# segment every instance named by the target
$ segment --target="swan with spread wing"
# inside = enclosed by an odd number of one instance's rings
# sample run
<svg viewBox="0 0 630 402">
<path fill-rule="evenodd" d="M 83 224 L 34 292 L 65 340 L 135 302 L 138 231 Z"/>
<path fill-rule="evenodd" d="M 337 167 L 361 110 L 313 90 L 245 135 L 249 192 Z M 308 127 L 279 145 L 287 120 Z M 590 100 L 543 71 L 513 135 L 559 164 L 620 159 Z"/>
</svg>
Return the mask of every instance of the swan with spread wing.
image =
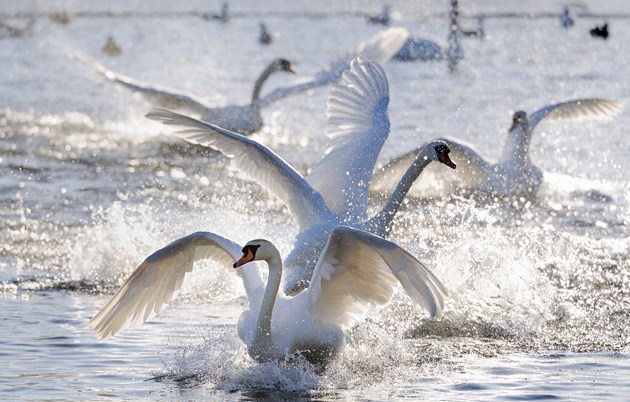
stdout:
<svg viewBox="0 0 630 402">
<path fill-rule="evenodd" d="M 294 248 L 286 259 L 287 274 L 284 286 L 286 292 L 294 293 L 306 287 L 314 265 L 334 227 L 344 225 L 366 230 L 381 236 L 388 235 L 395 215 L 412 183 L 429 163 L 436 160 L 454 169 L 455 165 L 449 158 L 449 147 L 444 141 L 433 141 L 422 147 L 383 209 L 370 219 L 367 214 L 369 185 L 374 167 L 381 148 L 388 136 L 390 124 L 387 112 L 389 100 L 389 87 L 384 71 L 377 63 L 359 57 L 353 60 L 341 79 L 331 90 L 328 102 L 329 144 L 324 157 L 311 171 L 306 179 L 293 167 L 264 145 L 218 126 L 162 109 L 151 110 L 146 117 L 168 124 L 185 127 L 177 135 L 187 141 L 212 148 L 231 158 L 232 164 L 285 204 L 299 229 Z"/>
<path fill-rule="evenodd" d="M 337 80 L 341 74 L 348 66 L 351 59 L 359 55 L 363 55 L 372 60 L 379 62 L 388 61 L 400 48 L 409 34 L 404 28 L 391 28 L 380 32 L 370 39 L 362 43 L 354 49 L 331 63 L 329 67 L 311 77 L 306 77 L 290 86 L 277 88 L 263 97 L 262 92 L 263 85 L 272 74 L 278 71 L 294 72 L 291 63 L 285 59 L 276 59 L 263 71 L 255 83 L 250 103 L 243 105 L 229 105 L 222 107 L 216 107 L 208 106 L 208 102 L 196 95 L 184 91 L 162 87 L 144 83 L 127 76 L 113 72 L 99 64 L 77 55 L 73 56 L 109 81 L 141 95 L 155 106 L 178 110 L 201 118 L 201 120 L 211 122 L 223 128 L 245 135 L 249 135 L 261 129 L 264 123 L 261 114 L 261 108 L 268 106 L 273 102 L 293 94 L 327 85 Z"/>
<path fill-rule="evenodd" d="M 542 183 L 543 174 L 540 169 L 530 161 L 530 141 L 534 129 L 541 121 L 562 120 L 585 118 L 612 117 L 623 109 L 622 103 L 616 101 L 596 98 L 586 98 L 546 105 L 529 116 L 523 111 L 518 111 L 513 114 L 513 120 L 506 139 L 501 157 L 497 162 L 493 162 L 472 145 L 456 138 L 445 138 L 451 148 L 451 157 L 459 164 L 454 174 L 453 186 L 458 189 L 471 189 L 494 195 L 504 196 L 535 197 Z M 392 187 L 390 183 L 401 177 L 415 158 L 417 149 L 395 158 L 374 173 L 370 189 L 375 192 L 388 192 Z"/>
<path fill-rule="evenodd" d="M 315 264 L 309 286 L 294 297 L 288 297 L 279 291 L 283 268 L 279 251 L 270 241 L 259 239 L 250 241 L 242 248 L 230 240 L 210 232 L 197 232 L 177 240 L 147 257 L 112 298 L 88 323 L 102 339 L 106 339 L 127 328 L 134 328 L 158 314 L 164 306 L 176 297 L 187 273 L 192 271 L 196 261 L 209 258 L 225 266 L 233 265 L 242 279 L 250 307 L 242 313 L 237 324 L 237 332 L 253 359 L 260 362 L 286 360 L 298 354 L 315 363 L 324 363 L 344 346 L 345 340 L 344 331 L 363 318 L 370 304 L 381 305 L 389 301 L 398 282 L 414 302 L 426 308 L 434 318 L 441 318 L 447 291 L 439 280 L 426 267 L 410 254 L 392 242 L 366 232 L 339 225 L 332 230 L 324 248 Z M 253 261 L 266 261 L 269 272 L 267 283 L 263 282 L 259 266 Z"/>
</svg>

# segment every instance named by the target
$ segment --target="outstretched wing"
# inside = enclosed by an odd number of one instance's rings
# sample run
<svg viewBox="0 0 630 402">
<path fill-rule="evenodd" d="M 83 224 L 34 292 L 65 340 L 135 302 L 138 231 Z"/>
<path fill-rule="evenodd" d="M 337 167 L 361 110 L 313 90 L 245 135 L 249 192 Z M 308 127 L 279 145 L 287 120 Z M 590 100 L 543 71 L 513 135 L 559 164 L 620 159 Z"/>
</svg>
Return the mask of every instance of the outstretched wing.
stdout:
<svg viewBox="0 0 630 402">
<path fill-rule="evenodd" d="M 623 104 L 617 101 L 594 98 L 589 98 L 585 99 L 580 99 L 548 105 L 538 110 L 529 116 L 529 127 L 530 133 L 541 120 L 558 120 L 582 118 L 605 117 L 610 117 L 619 113 L 623 108 Z"/>
<path fill-rule="evenodd" d="M 139 94 L 155 106 L 159 106 L 172 109 L 184 110 L 202 115 L 208 111 L 207 107 L 204 100 L 192 94 L 174 89 L 152 85 L 138 81 L 130 77 L 112 71 L 100 64 L 94 61 L 78 55 L 71 56 L 78 60 L 106 79 L 131 91 Z"/>
<path fill-rule="evenodd" d="M 311 282 L 307 290 L 310 303 L 310 311 L 315 319 L 340 325 L 347 328 L 363 316 L 370 304 L 383 304 L 389 301 L 398 281 L 412 300 L 428 309 L 432 317 L 439 318 L 443 315 L 444 299 L 447 295 L 447 291 L 440 281 L 421 263 L 409 253 L 394 243 L 372 234 L 347 227 L 337 227 L 332 231 L 327 244 L 316 265 Z"/>
<path fill-rule="evenodd" d="M 158 314 L 164 306 L 176 298 L 187 273 L 191 272 L 196 261 L 209 258 L 230 267 L 240 256 L 241 247 L 230 240 L 209 232 L 196 232 L 175 241 L 147 257 L 137 268 L 107 304 L 88 323 L 98 334 L 99 339 L 105 339 L 127 328 L 134 328 Z M 251 269 L 241 272 L 248 296 L 263 284 L 257 270 Z"/>
<path fill-rule="evenodd" d="M 320 194 L 290 165 L 267 147 L 253 140 L 215 125 L 162 109 L 153 109 L 145 117 L 160 121 L 164 124 L 181 126 L 186 128 L 174 134 L 187 141 L 215 149 L 232 159 L 232 164 L 241 171 L 248 175 L 261 186 L 284 202 L 295 221 L 303 229 L 327 219 L 331 213 Z"/>
<path fill-rule="evenodd" d="M 329 140 L 325 155 L 321 161 L 315 165 L 306 179 L 324 198 L 329 208 L 342 217 L 353 217 L 365 215 L 367 207 L 369 185 L 376 160 L 389 133 L 390 123 L 387 112 L 389 100 L 389 90 L 387 78 L 382 68 L 377 64 L 359 56 L 351 62 L 349 69 L 344 72 L 341 80 L 333 86 L 328 99 L 328 134 Z"/>
<path fill-rule="evenodd" d="M 448 144 L 450 151 L 449 155 L 452 160 L 457 166 L 456 170 L 447 170 L 431 165 L 427 166 L 427 171 L 433 171 L 441 177 L 449 177 L 457 181 L 456 185 L 468 186 L 486 178 L 492 167 L 490 162 L 484 157 L 476 147 L 461 140 L 446 137 L 441 139 Z M 413 162 L 422 148 L 421 146 L 412 151 L 397 157 L 388 162 L 374 173 L 369 191 L 375 192 L 389 194 L 401 180 L 404 174 Z"/>
<path fill-rule="evenodd" d="M 408 31 L 405 28 L 397 27 L 381 31 L 368 40 L 360 44 L 354 49 L 335 60 L 329 66 L 312 77 L 305 79 L 298 83 L 289 87 L 283 87 L 275 89 L 261 99 L 261 104 L 263 107 L 267 106 L 271 103 L 290 95 L 323 86 L 331 83 L 337 81 L 343 72 L 349 68 L 351 60 L 358 56 L 362 56 L 378 63 L 384 63 L 390 60 L 400 49 L 409 35 Z"/>
</svg>

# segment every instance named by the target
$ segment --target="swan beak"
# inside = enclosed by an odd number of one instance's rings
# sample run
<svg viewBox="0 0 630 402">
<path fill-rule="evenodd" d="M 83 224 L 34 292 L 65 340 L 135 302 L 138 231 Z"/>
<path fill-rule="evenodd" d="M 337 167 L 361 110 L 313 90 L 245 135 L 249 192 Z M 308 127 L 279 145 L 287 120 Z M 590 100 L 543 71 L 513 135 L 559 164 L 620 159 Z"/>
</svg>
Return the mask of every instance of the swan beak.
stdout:
<svg viewBox="0 0 630 402">
<path fill-rule="evenodd" d="M 252 249 L 247 249 L 243 256 L 237 261 L 233 264 L 233 268 L 237 268 L 253 260 L 254 258 L 254 253 L 250 250 Z"/>
<path fill-rule="evenodd" d="M 438 158 L 440 162 L 444 164 L 453 169 L 456 169 L 456 164 L 452 162 L 452 161 L 448 155 L 448 152 L 441 152 L 438 154 Z"/>
</svg>

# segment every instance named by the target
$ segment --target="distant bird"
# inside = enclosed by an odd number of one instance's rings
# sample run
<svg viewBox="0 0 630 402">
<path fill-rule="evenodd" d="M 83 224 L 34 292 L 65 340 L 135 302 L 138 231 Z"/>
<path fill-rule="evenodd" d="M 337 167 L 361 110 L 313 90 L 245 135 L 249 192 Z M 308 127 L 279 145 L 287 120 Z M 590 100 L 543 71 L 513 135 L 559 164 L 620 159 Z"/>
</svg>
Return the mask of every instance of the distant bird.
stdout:
<svg viewBox="0 0 630 402">
<path fill-rule="evenodd" d="M 405 43 L 394 57 L 395 60 L 404 61 L 422 61 L 447 60 L 449 70 L 453 71 L 459 62 L 463 57 L 463 53 L 458 39 L 461 34 L 458 22 L 458 17 L 459 13 L 457 0 L 451 0 L 450 17 L 448 37 L 446 43 L 434 37 L 428 35 L 408 38 Z"/>
<path fill-rule="evenodd" d="M 122 50 L 112 36 L 109 36 L 105 44 L 102 49 L 102 52 L 110 56 L 115 56 L 119 55 L 122 51 Z"/>
<path fill-rule="evenodd" d="M 462 36 L 469 37 L 485 38 L 484 20 L 483 17 L 477 17 L 477 29 L 475 30 L 464 30 L 460 28 L 459 29 L 459 32 Z M 459 27 L 459 24 L 457 26 Z"/>
<path fill-rule="evenodd" d="M 221 13 L 219 14 L 208 14 L 206 13 L 202 14 L 202 18 L 206 20 L 211 20 L 218 21 L 223 23 L 227 23 L 228 22 L 230 18 L 229 11 L 229 6 L 227 2 L 225 2 L 222 6 Z"/>
<path fill-rule="evenodd" d="M 268 31 L 265 24 L 264 23 L 260 23 L 260 30 L 259 42 L 266 45 L 270 44 L 273 42 L 273 38 L 272 34 Z"/>
<path fill-rule="evenodd" d="M 598 37 L 603 39 L 607 39 L 609 35 L 608 26 L 607 22 L 605 24 L 601 26 L 597 26 L 589 31 L 592 37 Z"/>
<path fill-rule="evenodd" d="M 53 13 L 49 15 L 49 19 L 52 21 L 61 25 L 65 25 L 69 24 L 72 19 L 72 17 L 70 13 L 64 11 L 64 12 Z"/>
<path fill-rule="evenodd" d="M 32 29 L 34 25 L 36 20 L 35 16 L 31 15 L 28 20 L 24 27 L 17 27 L 9 24 L 3 21 L 0 21 L 0 39 L 5 38 L 21 38 L 26 37 L 31 35 L 33 31 Z"/>
<path fill-rule="evenodd" d="M 388 26 L 390 23 L 390 7 L 387 5 L 385 5 L 381 14 L 373 16 L 366 16 L 368 23 L 381 25 Z"/>
<path fill-rule="evenodd" d="M 565 120 L 579 118 L 609 117 L 618 114 L 623 108 L 622 104 L 616 101 L 592 98 L 575 100 L 547 105 L 528 116 L 523 110 L 514 113 L 511 126 L 508 131 L 501 158 L 496 162 L 492 162 L 472 145 L 458 139 L 448 138 L 442 139 L 449 144 L 452 160 L 458 164 L 457 170 L 452 171 L 455 179 L 455 188 L 476 190 L 498 196 L 535 197 L 542 182 L 542 171 L 530 161 L 530 145 L 532 133 L 538 123 L 544 120 Z M 417 154 L 417 149 L 390 161 L 373 175 L 370 190 L 374 192 L 387 192 L 408 167 Z"/>
<path fill-rule="evenodd" d="M 567 28 L 568 28 L 574 25 L 574 20 L 572 16 L 568 6 L 565 6 L 562 13 L 560 17 L 560 22 L 562 27 Z"/>
</svg>

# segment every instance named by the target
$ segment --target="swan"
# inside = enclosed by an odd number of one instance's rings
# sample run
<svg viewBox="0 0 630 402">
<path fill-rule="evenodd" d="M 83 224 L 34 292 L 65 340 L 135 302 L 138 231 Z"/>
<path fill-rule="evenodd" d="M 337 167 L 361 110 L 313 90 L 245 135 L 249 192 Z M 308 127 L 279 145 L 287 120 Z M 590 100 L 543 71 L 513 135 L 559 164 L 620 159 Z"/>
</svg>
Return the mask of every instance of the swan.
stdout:
<svg viewBox="0 0 630 402">
<path fill-rule="evenodd" d="M 263 71 L 255 82 L 250 105 L 231 105 L 215 108 L 206 106 L 204 101 L 194 95 L 154 86 L 146 85 L 126 76 L 109 71 L 102 65 L 88 61 L 83 58 L 76 56 L 81 61 L 87 64 L 97 72 L 107 79 L 115 83 L 140 94 L 153 103 L 175 109 L 182 109 L 197 114 L 204 120 L 211 121 L 220 126 L 244 135 L 249 135 L 259 130 L 263 125 L 263 120 L 260 113 L 261 105 L 260 97 L 263 84 L 274 73 L 280 71 L 295 73 L 290 61 L 280 58 L 273 60 Z"/>
<path fill-rule="evenodd" d="M 523 111 L 518 111 L 513 114 L 512 124 L 508 132 L 508 136 L 503 148 L 502 157 L 496 162 L 492 162 L 472 145 L 458 139 L 446 138 L 451 151 L 451 157 L 458 162 L 458 169 L 454 172 L 457 179 L 454 184 L 458 187 L 472 189 L 500 196 L 513 196 L 534 197 L 538 191 L 541 184 L 543 175 L 540 169 L 531 163 L 529 154 L 531 135 L 536 126 L 543 120 L 556 120 L 582 118 L 608 117 L 613 116 L 622 110 L 622 104 L 616 101 L 592 98 L 569 101 L 546 105 L 529 116 Z M 382 192 L 387 190 L 388 184 L 400 177 L 413 159 L 417 149 L 390 161 L 374 173 L 371 191 Z"/>
<path fill-rule="evenodd" d="M 387 79 L 380 65 L 359 56 L 352 61 L 340 80 L 331 90 L 328 102 L 329 145 L 322 160 L 315 165 L 306 179 L 293 167 L 264 145 L 210 123 L 204 122 L 163 109 L 154 109 L 146 115 L 149 119 L 158 120 L 165 124 L 183 126 L 184 130 L 175 134 L 192 143 L 210 147 L 230 157 L 233 165 L 249 176 L 286 205 L 291 216 L 299 228 L 295 246 L 286 259 L 287 273 L 284 290 L 292 294 L 304 288 L 308 283 L 315 262 L 333 228 L 341 224 L 367 230 L 382 236 L 388 235 L 395 215 L 412 183 L 430 162 L 438 161 L 452 168 L 456 168 L 448 156 L 449 148 L 444 141 L 432 141 L 417 151 L 416 159 L 382 210 L 370 219 L 367 215 L 369 182 L 380 150 L 388 136 L 390 123 L 387 114 L 389 91 Z"/>
<path fill-rule="evenodd" d="M 398 52 L 393 58 L 400 61 L 423 61 L 446 60 L 449 68 L 452 72 L 463 56 L 463 53 L 459 42 L 459 38 L 461 31 L 458 22 L 458 4 L 456 0 L 451 1 L 449 32 L 446 43 L 434 37 L 427 35 L 423 36 L 409 37 L 405 42 Z"/>
<path fill-rule="evenodd" d="M 268 31 L 265 24 L 263 23 L 259 23 L 260 29 L 259 42 L 266 45 L 270 44 L 273 42 L 273 38 L 272 34 Z"/>
<path fill-rule="evenodd" d="M 276 88 L 263 97 L 260 104 L 265 107 L 272 103 L 288 96 L 324 86 L 330 84 L 339 80 L 342 74 L 350 65 L 351 60 L 359 56 L 362 56 L 368 59 L 381 64 L 390 60 L 401 48 L 409 35 L 408 31 L 404 28 L 400 27 L 394 27 L 380 31 L 371 38 L 361 43 L 352 50 L 339 57 L 325 68 L 313 76 L 304 78 L 289 86 Z"/>
<path fill-rule="evenodd" d="M 380 32 L 370 39 L 362 43 L 354 49 L 331 63 L 328 68 L 309 78 L 305 78 L 290 86 L 277 88 L 261 98 L 261 89 L 267 78 L 275 71 L 283 71 L 294 72 L 290 64 L 277 59 L 266 68 L 255 83 L 251 103 L 247 105 L 237 106 L 231 105 L 217 108 L 208 106 L 206 101 L 195 95 L 184 91 L 146 84 L 124 75 L 113 72 L 102 65 L 83 56 L 71 53 L 70 57 L 79 61 L 109 81 L 141 95 L 156 106 L 179 110 L 192 115 L 199 116 L 202 120 L 211 122 L 229 130 L 245 135 L 249 135 L 259 130 L 263 124 L 260 108 L 268 106 L 272 103 L 287 96 L 330 84 L 338 79 L 354 57 L 361 55 L 378 62 L 386 62 L 399 50 L 408 35 L 407 29 L 402 28 L 391 28 Z"/>
<path fill-rule="evenodd" d="M 232 241 L 211 232 L 196 232 L 175 241 L 152 254 L 143 261 L 112 298 L 89 322 L 99 339 L 106 339 L 127 328 L 134 328 L 158 314 L 166 304 L 175 299 L 187 273 L 192 271 L 196 261 L 209 258 L 225 266 L 232 265 L 242 279 L 250 307 L 242 313 L 237 324 L 238 337 L 245 343 L 249 355 L 258 362 L 283 361 L 299 354 L 313 363 L 324 363 L 345 345 L 345 331 L 363 318 L 370 304 L 381 305 L 390 301 L 398 281 L 414 302 L 426 308 L 433 318 L 441 318 L 447 291 L 438 278 L 413 256 L 394 243 L 369 233 L 340 225 L 331 232 L 324 249 L 315 264 L 309 287 L 292 298 L 279 292 L 283 268 L 280 253 L 269 240 L 259 239 L 250 241 L 242 248 Z M 269 273 L 266 286 L 262 279 L 259 266 L 253 261 L 266 261 Z"/>
</svg>

